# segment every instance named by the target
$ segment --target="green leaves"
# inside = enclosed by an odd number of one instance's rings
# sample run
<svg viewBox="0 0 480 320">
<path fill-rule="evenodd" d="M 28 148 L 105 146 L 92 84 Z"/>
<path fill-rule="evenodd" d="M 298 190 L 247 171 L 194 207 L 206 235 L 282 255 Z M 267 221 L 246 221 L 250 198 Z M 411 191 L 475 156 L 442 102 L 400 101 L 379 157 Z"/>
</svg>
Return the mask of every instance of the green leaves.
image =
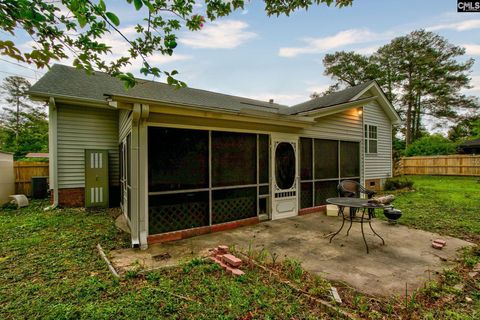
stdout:
<svg viewBox="0 0 480 320">
<path fill-rule="evenodd" d="M 177 72 L 166 73 L 161 66 L 149 66 L 148 61 L 149 57 L 156 54 L 172 55 L 179 44 L 175 32 L 184 27 L 192 31 L 200 30 L 207 21 L 226 16 L 239 9 L 243 9 L 246 0 L 221 1 L 217 0 L 204 0 L 204 5 L 200 11 L 195 6 L 196 0 L 120 0 L 131 9 L 130 3 L 142 16 L 133 33 L 123 34 L 123 29 L 118 14 L 112 9 L 107 11 L 106 0 L 69 0 L 55 1 L 19 0 L 17 1 L 0 1 L 0 30 L 14 35 L 19 28 L 27 32 L 39 46 L 31 49 L 19 50 L 14 42 L 0 41 L 0 53 L 25 62 L 34 64 L 40 68 L 47 66 L 54 60 L 73 58 L 73 65 L 89 72 L 96 70 L 103 71 L 124 81 L 127 87 L 132 87 L 135 83 L 135 78 L 121 71 L 134 60 L 139 59 L 145 62 L 140 71 L 146 76 L 165 77 L 168 83 L 181 87 L 184 83 L 174 78 Z M 269 14 L 287 12 L 321 3 L 341 5 L 351 3 L 353 0 L 297 0 L 293 1 L 265 0 Z M 106 43 L 105 37 L 106 33 L 114 33 L 124 40 L 124 48 L 110 48 Z M 105 56 L 111 53 L 107 60 Z"/>
<path fill-rule="evenodd" d="M 110 12 L 106 12 L 105 14 L 108 19 L 116 26 L 119 26 L 120 25 L 120 21 L 119 19 L 114 13 Z"/>
<path fill-rule="evenodd" d="M 142 0 L 135 0 L 133 1 L 134 3 L 135 8 L 137 11 L 141 9 L 143 5 Z"/>
</svg>

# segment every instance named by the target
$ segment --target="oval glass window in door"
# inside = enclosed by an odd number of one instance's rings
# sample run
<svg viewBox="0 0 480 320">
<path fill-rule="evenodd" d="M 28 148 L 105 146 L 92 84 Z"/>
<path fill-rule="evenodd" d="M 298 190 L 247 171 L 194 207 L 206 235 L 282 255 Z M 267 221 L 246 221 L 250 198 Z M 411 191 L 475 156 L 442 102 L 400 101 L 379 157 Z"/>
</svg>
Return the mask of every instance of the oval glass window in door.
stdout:
<svg viewBox="0 0 480 320">
<path fill-rule="evenodd" d="M 286 189 L 290 189 L 293 185 L 295 181 L 295 169 L 296 165 L 295 160 L 295 151 L 292 144 L 286 142 L 282 142 L 277 145 L 275 152 L 275 171 L 276 183 L 279 189 L 285 190 Z"/>
</svg>

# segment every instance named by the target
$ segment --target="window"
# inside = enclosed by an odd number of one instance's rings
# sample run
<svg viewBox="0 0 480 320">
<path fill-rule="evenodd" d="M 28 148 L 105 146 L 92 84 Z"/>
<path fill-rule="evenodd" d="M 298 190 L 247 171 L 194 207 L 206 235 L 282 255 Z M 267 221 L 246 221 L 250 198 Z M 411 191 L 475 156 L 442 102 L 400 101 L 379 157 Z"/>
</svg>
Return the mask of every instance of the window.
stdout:
<svg viewBox="0 0 480 320">
<path fill-rule="evenodd" d="M 376 126 L 365 124 L 365 128 L 364 132 L 365 138 L 365 153 L 374 154 L 378 153 L 377 152 L 377 143 L 378 139 L 377 132 L 377 126 Z"/>
<path fill-rule="evenodd" d="M 360 143 L 358 142 L 305 138 L 300 138 L 300 152 L 301 157 L 300 162 L 301 173 L 300 196 L 300 206 L 302 209 L 314 206 L 325 205 L 327 197 L 328 198 L 337 196 L 337 186 L 341 180 L 348 179 L 358 181 L 360 177 Z"/>
</svg>

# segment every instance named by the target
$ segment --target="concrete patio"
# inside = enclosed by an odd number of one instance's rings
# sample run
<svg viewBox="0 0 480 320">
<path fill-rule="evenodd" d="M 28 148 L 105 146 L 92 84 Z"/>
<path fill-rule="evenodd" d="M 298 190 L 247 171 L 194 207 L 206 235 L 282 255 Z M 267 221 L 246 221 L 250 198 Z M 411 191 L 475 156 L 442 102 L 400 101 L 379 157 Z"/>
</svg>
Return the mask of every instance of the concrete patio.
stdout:
<svg viewBox="0 0 480 320">
<path fill-rule="evenodd" d="M 220 244 L 233 245 L 246 251 L 250 248 L 256 251 L 264 249 L 271 253 L 276 253 L 280 259 L 287 257 L 296 259 L 302 262 L 302 266 L 307 270 L 333 280 L 345 281 L 357 289 L 367 294 L 378 295 L 404 294 L 406 282 L 410 291 L 423 285 L 430 278 L 435 277 L 435 271 L 441 271 L 451 265 L 456 256 L 457 250 L 471 244 L 465 241 L 403 226 L 389 224 L 385 221 L 377 220 L 373 223 L 374 229 L 385 239 L 386 245 L 382 245 L 381 240 L 372 233 L 369 227 L 365 224 L 365 233 L 371 253 L 367 254 L 360 230 L 360 224 L 355 223 L 347 238 L 346 233 L 348 225 L 329 244 L 329 236 L 341 226 L 341 217 L 327 217 L 322 212 L 308 215 L 262 223 L 233 230 L 215 233 L 163 244 L 151 245 L 148 250 L 128 249 L 117 250 L 110 253 L 110 257 L 115 267 L 122 272 L 139 265 L 147 269 L 174 265 L 198 256 L 206 255 L 207 250 Z M 431 247 L 431 240 L 441 238 L 447 240 L 447 246 L 440 251 Z"/>
</svg>

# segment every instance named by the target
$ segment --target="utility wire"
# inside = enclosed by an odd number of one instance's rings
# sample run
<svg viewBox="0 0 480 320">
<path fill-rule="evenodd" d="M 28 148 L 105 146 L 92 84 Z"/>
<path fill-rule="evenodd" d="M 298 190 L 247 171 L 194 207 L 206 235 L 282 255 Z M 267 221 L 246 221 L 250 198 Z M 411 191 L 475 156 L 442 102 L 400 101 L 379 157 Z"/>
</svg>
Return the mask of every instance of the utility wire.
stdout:
<svg viewBox="0 0 480 320">
<path fill-rule="evenodd" d="M 18 74 L 14 73 L 1 70 L 0 69 L 0 73 L 8 74 L 21 77 L 28 78 L 33 80 L 37 80 L 36 78 L 28 76 Z"/>
</svg>

